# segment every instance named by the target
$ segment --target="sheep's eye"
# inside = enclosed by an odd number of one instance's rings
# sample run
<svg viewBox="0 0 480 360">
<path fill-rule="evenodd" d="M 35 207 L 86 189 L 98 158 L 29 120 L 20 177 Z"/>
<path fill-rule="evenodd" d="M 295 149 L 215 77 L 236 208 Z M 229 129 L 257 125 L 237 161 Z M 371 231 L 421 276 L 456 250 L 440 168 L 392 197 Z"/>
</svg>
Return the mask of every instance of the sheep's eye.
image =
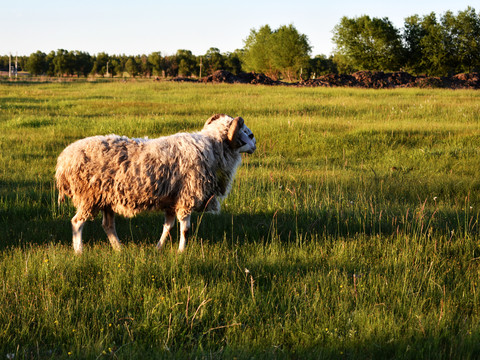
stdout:
<svg viewBox="0 0 480 360">
<path fill-rule="evenodd" d="M 254 134 L 252 133 L 247 136 L 251 139 L 255 138 L 254 137 Z"/>
</svg>

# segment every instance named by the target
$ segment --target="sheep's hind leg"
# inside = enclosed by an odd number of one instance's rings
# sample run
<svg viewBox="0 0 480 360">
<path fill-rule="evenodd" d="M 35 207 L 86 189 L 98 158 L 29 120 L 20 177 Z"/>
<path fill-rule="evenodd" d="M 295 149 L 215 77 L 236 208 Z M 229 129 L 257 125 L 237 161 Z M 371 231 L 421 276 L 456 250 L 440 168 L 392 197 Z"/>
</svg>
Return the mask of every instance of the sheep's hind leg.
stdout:
<svg viewBox="0 0 480 360">
<path fill-rule="evenodd" d="M 179 217 L 180 229 L 180 240 L 178 252 L 180 253 L 184 251 L 186 243 L 186 235 L 190 227 L 190 215 L 188 215 L 180 219 Z"/>
<path fill-rule="evenodd" d="M 160 239 L 156 246 L 159 251 L 162 247 L 163 247 L 166 240 L 169 235 L 171 229 L 174 225 L 175 219 L 175 215 L 170 213 L 166 213 L 165 216 L 165 220 L 162 234 Z"/>
<path fill-rule="evenodd" d="M 117 235 L 115 226 L 114 213 L 111 209 L 105 209 L 102 211 L 103 215 L 102 225 L 112 246 L 114 250 L 118 251 L 121 250 L 122 245 Z"/>
<path fill-rule="evenodd" d="M 73 217 L 71 221 L 72 227 L 72 237 L 74 250 L 77 255 L 81 255 L 83 251 L 82 235 L 82 231 L 85 223 L 87 219 L 81 211 L 77 211 L 77 214 Z"/>
</svg>

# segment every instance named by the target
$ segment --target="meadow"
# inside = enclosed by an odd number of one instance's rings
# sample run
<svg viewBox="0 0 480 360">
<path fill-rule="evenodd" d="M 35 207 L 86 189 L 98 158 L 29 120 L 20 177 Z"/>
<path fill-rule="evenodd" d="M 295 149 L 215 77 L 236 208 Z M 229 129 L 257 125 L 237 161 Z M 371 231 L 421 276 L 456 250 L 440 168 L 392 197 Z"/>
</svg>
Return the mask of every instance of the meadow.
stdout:
<svg viewBox="0 0 480 360">
<path fill-rule="evenodd" d="M 128 82 L 0 83 L 0 359 L 51 359 L 212 358 L 433 359 L 480 358 L 480 91 L 415 89 L 367 90 L 340 88 L 306 88 L 134 81 Z M 99 219 L 85 224 L 84 236 L 86 248 L 82 257 L 75 256 L 71 244 L 70 219 L 75 211 L 69 202 L 58 205 L 54 181 L 56 157 L 72 141 L 91 135 L 113 133 L 135 137 L 155 137 L 180 131 L 199 131 L 206 119 L 217 112 L 243 117 L 257 138 L 257 152 L 246 156 L 220 215 L 195 214 L 185 254 L 178 255 L 178 225 L 163 252 L 154 250 L 163 226 L 163 213 L 143 214 L 132 219 L 117 218 L 117 231 L 126 248 L 118 254 L 110 248 Z"/>
</svg>

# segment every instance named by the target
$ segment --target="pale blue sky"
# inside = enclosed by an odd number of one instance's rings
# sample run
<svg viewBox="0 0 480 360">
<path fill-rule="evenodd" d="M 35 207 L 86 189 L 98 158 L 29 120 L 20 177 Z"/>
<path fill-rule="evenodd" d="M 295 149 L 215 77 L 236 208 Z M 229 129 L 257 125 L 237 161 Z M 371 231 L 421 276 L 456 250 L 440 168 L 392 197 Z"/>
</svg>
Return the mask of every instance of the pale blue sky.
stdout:
<svg viewBox="0 0 480 360">
<path fill-rule="evenodd" d="M 159 50 L 165 55 L 173 54 L 179 49 L 191 50 L 195 55 L 202 55 L 211 47 L 218 47 L 222 53 L 242 48 L 252 28 L 256 29 L 268 23 L 274 29 L 282 25 L 294 24 L 298 31 L 307 35 L 312 47 L 312 55 L 330 54 L 334 46 L 331 41 L 333 28 L 343 16 L 352 17 L 366 15 L 373 17 L 388 17 L 398 29 L 403 26 L 405 17 L 416 14 L 425 15 L 433 11 L 439 16 L 451 9 L 454 13 L 466 9 L 470 5 L 480 12 L 480 5 L 477 1 L 451 0 L 404 0 L 400 1 L 382 0 L 344 0 L 330 1 L 298 0 L 204 0 L 200 1 L 186 0 L 129 0 L 0 0 L 0 55 L 10 54 L 27 55 L 38 50 L 46 52 L 59 49 L 87 51 L 92 55 L 104 51 L 110 54 L 147 54 Z"/>
</svg>

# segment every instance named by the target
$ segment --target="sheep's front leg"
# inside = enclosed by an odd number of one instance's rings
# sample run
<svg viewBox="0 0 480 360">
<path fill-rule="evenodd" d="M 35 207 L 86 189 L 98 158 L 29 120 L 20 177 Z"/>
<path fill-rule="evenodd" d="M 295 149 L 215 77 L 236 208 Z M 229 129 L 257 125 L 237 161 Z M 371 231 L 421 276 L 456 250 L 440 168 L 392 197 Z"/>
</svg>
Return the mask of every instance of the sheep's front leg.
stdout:
<svg viewBox="0 0 480 360">
<path fill-rule="evenodd" d="M 174 225 L 175 219 L 175 215 L 170 213 L 166 213 L 165 216 L 165 220 L 162 234 L 160 239 L 156 246 L 159 251 L 162 247 L 163 247 L 166 240 L 169 235 L 171 229 Z"/>
<path fill-rule="evenodd" d="M 186 243 L 186 235 L 190 227 L 190 214 L 182 218 L 179 218 L 180 228 L 180 240 L 178 252 L 180 253 L 184 251 Z"/>
<path fill-rule="evenodd" d="M 103 215 L 102 225 L 112 246 L 114 250 L 118 251 L 121 250 L 122 245 L 120 241 L 116 232 L 114 216 L 114 212 L 110 209 L 106 209 L 102 211 Z"/>
<path fill-rule="evenodd" d="M 83 251 L 82 235 L 82 231 L 85 223 L 86 222 L 86 218 L 82 213 L 81 211 L 77 211 L 77 214 L 73 217 L 71 221 L 72 227 L 72 237 L 74 250 L 77 255 L 81 255 Z"/>
</svg>

